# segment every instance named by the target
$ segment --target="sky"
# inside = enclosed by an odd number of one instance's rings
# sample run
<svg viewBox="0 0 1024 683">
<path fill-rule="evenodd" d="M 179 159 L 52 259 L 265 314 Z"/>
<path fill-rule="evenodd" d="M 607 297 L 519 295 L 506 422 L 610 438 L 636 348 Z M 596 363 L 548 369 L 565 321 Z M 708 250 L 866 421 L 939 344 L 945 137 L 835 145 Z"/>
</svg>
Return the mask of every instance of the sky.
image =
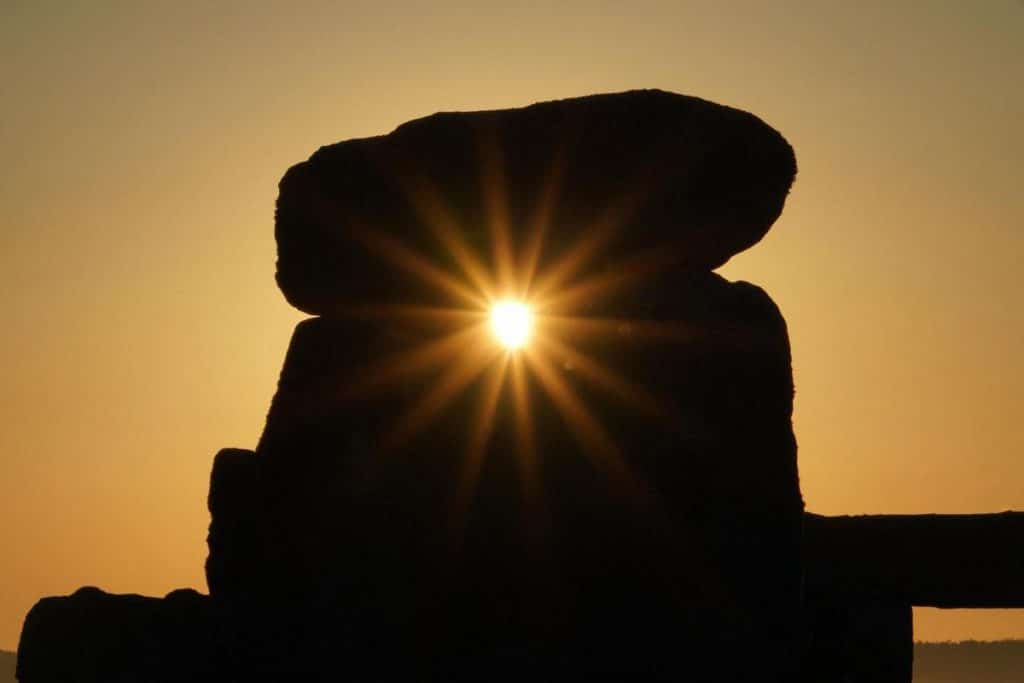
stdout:
<svg viewBox="0 0 1024 683">
<path fill-rule="evenodd" d="M 206 497 L 211 459 L 219 447 L 255 447 L 292 328 L 303 316 L 287 305 L 274 284 L 273 207 L 281 174 L 325 143 L 387 132 L 403 121 L 438 111 L 512 107 L 550 99 L 652 86 L 751 110 L 783 133 L 796 149 L 800 171 L 783 216 L 763 241 L 722 268 L 725 277 L 753 281 L 772 295 L 788 320 L 793 351 L 801 483 L 808 509 L 824 514 L 1024 511 L 1024 306 L 1020 306 L 1024 227 L 1024 3 L 1012 0 L 901 2 L 573 2 L 546 3 L 372 2 L 66 2 L 7 0 L 0 7 L 0 278 L 0 415 L 0 649 L 15 649 L 23 616 L 37 599 L 95 584 L 109 591 L 161 595 L 176 587 L 204 588 Z M 924 640 L 1024 637 L 1024 610 L 960 611 L 916 610 L 915 636 Z"/>
</svg>

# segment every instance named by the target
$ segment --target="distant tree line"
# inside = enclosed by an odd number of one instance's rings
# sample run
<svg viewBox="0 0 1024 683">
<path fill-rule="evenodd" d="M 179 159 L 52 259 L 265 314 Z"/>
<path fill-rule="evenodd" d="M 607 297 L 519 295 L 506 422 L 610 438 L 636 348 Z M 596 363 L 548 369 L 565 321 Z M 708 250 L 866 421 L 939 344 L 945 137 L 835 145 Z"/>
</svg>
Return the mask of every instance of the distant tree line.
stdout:
<svg viewBox="0 0 1024 683">
<path fill-rule="evenodd" d="M 1001 641 L 971 641 L 928 643 L 916 643 L 914 650 L 914 683 L 1009 683 L 1024 680 L 1024 640 L 1005 640 Z"/>
</svg>

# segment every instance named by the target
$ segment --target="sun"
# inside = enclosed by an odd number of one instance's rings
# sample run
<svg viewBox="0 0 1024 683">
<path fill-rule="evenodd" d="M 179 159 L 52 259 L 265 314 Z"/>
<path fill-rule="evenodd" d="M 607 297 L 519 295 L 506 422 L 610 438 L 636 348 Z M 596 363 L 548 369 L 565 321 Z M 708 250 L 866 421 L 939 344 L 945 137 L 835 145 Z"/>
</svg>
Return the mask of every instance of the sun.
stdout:
<svg viewBox="0 0 1024 683">
<path fill-rule="evenodd" d="M 524 302 L 513 300 L 501 300 L 494 303 L 490 312 L 490 327 L 501 345 L 510 350 L 514 350 L 523 347 L 530 338 L 533 326 L 533 313 L 530 307 Z"/>
<path fill-rule="evenodd" d="M 511 213 L 500 167 L 485 172 L 482 182 L 485 225 L 478 230 L 463 225 L 453 207 L 426 181 L 407 188 L 412 209 L 436 240 L 430 256 L 414 245 L 368 225 L 355 225 L 352 235 L 373 257 L 411 277 L 434 294 L 433 305 L 397 302 L 356 306 L 347 311 L 351 316 L 391 321 L 415 331 L 444 329 L 364 367 L 343 391 L 346 400 L 390 390 L 429 372 L 438 373 L 395 419 L 379 447 L 386 453 L 405 446 L 473 387 L 478 387 L 480 401 L 467 433 L 463 465 L 456 487 L 450 530 L 458 538 L 464 532 L 478 479 L 498 422 L 509 416 L 524 489 L 524 505 L 536 511 L 544 507 L 535 442 L 534 414 L 554 408 L 586 458 L 624 492 L 646 498 L 647 484 L 630 468 L 613 434 L 587 403 L 591 391 L 660 421 L 665 415 L 663 400 L 586 348 L 595 342 L 624 343 L 623 324 L 631 322 L 628 340 L 691 338 L 690 327 L 618 317 L 604 317 L 595 306 L 606 295 L 635 285 L 672 264 L 673 253 L 620 254 L 613 268 L 600 263 L 618 233 L 628 225 L 630 201 L 614 202 L 573 240 L 550 244 L 560 171 L 549 172 L 539 203 L 519 230 L 511 230 Z M 442 263 L 432 257 L 440 249 L 451 258 Z M 480 251 L 483 242 L 490 242 L 491 254 Z M 485 234 L 481 243 L 473 244 L 480 230 Z M 533 402 L 545 399 L 543 408 Z"/>
</svg>

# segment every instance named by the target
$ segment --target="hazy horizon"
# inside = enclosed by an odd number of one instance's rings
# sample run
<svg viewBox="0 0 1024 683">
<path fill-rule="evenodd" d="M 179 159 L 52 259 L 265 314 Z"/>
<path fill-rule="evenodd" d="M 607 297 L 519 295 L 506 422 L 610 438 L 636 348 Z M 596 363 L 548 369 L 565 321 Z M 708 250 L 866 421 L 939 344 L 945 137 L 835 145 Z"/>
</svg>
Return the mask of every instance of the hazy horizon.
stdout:
<svg viewBox="0 0 1024 683">
<path fill-rule="evenodd" d="M 915 643 L 915 669 L 913 677 L 914 683 L 1008 683 L 1019 671 L 1021 662 L 1024 658 L 1024 640 L 1008 640 L 1004 641 L 967 641 L 955 642 Z M 0 649 L 0 683 L 16 683 L 15 673 L 16 653 Z"/>
<path fill-rule="evenodd" d="M 25 612 L 40 598 L 95 584 L 109 591 L 161 595 L 178 586 L 205 589 L 206 496 L 211 458 L 221 446 L 255 446 L 293 327 L 303 316 L 287 305 L 274 283 L 273 209 L 279 176 L 322 144 L 389 131 L 405 120 L 437 111 L 497 108 L 591 93 L 655 86 L 752 111 L 784 134 L 796 150 L 800 170 L 784 214 L 763 242 L 722 268 L 725 277 L 755 282 L 775 299 L 787 320 L 793 348 L 801 483 L 808 510 L 824 514 L 1024 511 L 1024 323 L 1019 270 L 1024 248 L 1024 194 L 1020 190 L 1024 152 L 1024 3 L 1005 0 L 986 3 L 632 3 L 560 3 L 556 8 L 500 6 L 467 10 L 457 3 L 246 3 L 89 3 L 8 2 L 0 12 L 0 67 L 6 103 L 0 141 L 7 169 L 0 187 L 2 300 L 8 323 L 0 344 L 0 405 L 8 427 L 0 432 L 0 543 L 7 552 L 0 574 L 0 648 L 14 650 Z M 926 640 L 1023 638 L 1024 610 L 915 611 L 915 638 Z"/>
</svg>

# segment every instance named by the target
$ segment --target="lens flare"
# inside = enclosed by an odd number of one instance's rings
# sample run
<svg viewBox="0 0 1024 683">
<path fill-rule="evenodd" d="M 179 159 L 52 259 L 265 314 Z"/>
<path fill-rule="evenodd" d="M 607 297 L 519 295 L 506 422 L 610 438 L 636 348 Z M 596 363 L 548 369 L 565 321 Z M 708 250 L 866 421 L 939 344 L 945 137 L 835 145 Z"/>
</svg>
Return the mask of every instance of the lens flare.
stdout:
<svg viewBox="0 0 1024 683">
<path fill-rule="evenodd" d="M 450 520 L 454 540 L 460 542 L 492 434 L 504 408 L 510 408 L 523 485 L 523 503 L 538 534 L 546 524 L 545 502 L 536 451 L 534 416 L 552 407 L 560 414 L 589 459 L 627 493 L 647 496 L 643 481 L 630 470 L 614 440 L 614 434 L 587 405 L 585 389 L 603 393 L 650 416 L 662 419 L 670 407 L 588 350 L 591 342 L 601 339 L 624 343 L 623 329 L 628 323 L 628 340 L 690 341 L 695 334 L 691 327 L 596 315 L 594 304 L 609 292 L 643 281 L 675 258 L 661 251 L 619 255 L 615 269 L 597 269 L 601 258 L 627 223 L 639 197 L 631 193 L 611 202 L 571 244 L 547 244 L 560 195 L 563 166 L 569 162 L 558 155 L 547 175 L 538 205 L 523 215 L 529 221 L 524 231 L 513 230 L 500 150 L 484 145 L 481 154 L 486 167 L 481 182 L 486 229 L 469 229 L 459 221 L 459 211 L 448 205 L 439 189 L 420 177 L 403 185 L 412 209 L 438 242 L 429 254 L 373 225 L 352 221 L 352 233 L 369 255 L 433 291 L 432 306 L 416 304 L 368 305 L 340 311 L 368 320 L 396 320 L 417 332 L 430 330 L 431 334 L 363 369 L 338 396 L 340 401 L 378 394 L 435 374 L 397 419 L 381 445 L 384 452 L 399 448 L 437 419 L 466 391 L 482 391 L 476 423 L 467 435 L 465 460 Z M 481 252 L 480 232 L 490 241 L 491 254 Z M 431 258 L 442 250 L 451 258 L 440 264 Z M 494 342 L 479 344 L 487 326 Z M 418 337 L 402 333 L 395 340 L 413 340 Z M 541 407 L 533 404 L 543 396 L 549 401 Z M 516 244 L 521 231 L 525 243 Z"/>
<path fill-rule="evenodd" d="M 492 307 L 490 316 L 491 328 L 500 343 L 509 350 L 520 348 L 529 340 L 533 325 L 533 314 L 529 306 L 522 302 L 511 300 L 497 301 Z"/>
</svg>

